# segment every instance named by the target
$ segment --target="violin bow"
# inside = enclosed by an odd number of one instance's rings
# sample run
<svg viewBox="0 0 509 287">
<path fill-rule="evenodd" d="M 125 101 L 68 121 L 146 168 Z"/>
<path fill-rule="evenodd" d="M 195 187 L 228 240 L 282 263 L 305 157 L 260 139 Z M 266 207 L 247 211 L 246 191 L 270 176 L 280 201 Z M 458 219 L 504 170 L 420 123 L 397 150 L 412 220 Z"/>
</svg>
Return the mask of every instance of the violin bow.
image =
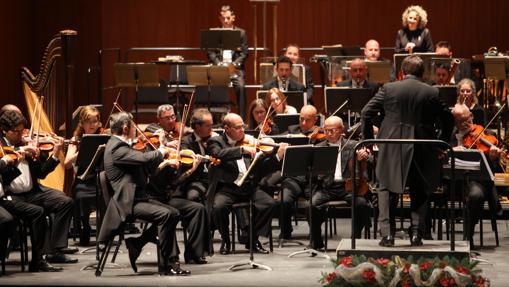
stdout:
<svg viewBox="0 0 509 287">
<path fill-rule="evenodd" d="M 505 102 L 500 108 L 497 112 L 486 125 L 481 132 L 478 133 L 475 138 L 473 142 L 468 148 L 469 149 L 471 149 L 475 143 L 476 143 L 487 128 L 490 124 L 491 125 L 494 120 L 499 116 L 503 109 L 507 106 L 507 102 Z"/>
</svg>

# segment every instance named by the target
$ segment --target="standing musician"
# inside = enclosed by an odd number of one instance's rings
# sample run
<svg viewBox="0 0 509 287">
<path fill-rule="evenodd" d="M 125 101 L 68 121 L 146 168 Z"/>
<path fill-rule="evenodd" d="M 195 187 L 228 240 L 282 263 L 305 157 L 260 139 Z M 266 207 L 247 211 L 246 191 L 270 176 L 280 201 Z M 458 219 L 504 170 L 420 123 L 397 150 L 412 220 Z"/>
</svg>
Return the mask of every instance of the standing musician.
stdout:
<svg viewBox="0 0 509 287">
<path fill-rule="evenodd" d="M 173 106 L 168 104 L 163 104 L 165 105 L 160 105 L 157 109 L 157 122 L 148 125 L 145 129 L 146 132 L 151 132 L 153 133 L 159 129 L 163 129 L 165 133 L 165 138 L 166 142 L 169 142 L 178 140 L 181 123 L 176 121 L 177 119 Z M 192 130 L 187 127 L 184 127 L 184 135 L 192 132 Z M 176 145 L 176 142 L 171 143 Z"/>
<path fill-rule="evenodd" d="M 89 245 L 91 228 L 89 221 L 90 214 L 94 208 L 99 208 L 96 206 L 96 184 L 97 174 L 93 170 L 83 181 L 75 176 L 72 190 L 73 192 L 75 207 L 75 220 L 79 220 L 81 224 L 79 240 L 80 246 L 85 246 Z M 74 135 L 70 141 L 65 160 L 65 168 L 68 169 L 73 168 L 78 156 L 79 150 L 79 142 L 81 141 L 84 134 L 97 134 L 102 132 L 99 110 L 93 106 L 84 106 L 80 112 L 79 122 L 74 132 Z"/>
<path fill-rule="evenodd" d="M 474 245 L 473 237 L 475 226 L 481 217 L 483 210 L 484 200 L 488 201 L 490 209 L 495 209 L 498 201 L 498 196 L 492 180 L 479 180 L 467 179 L 466 183 L 458 183 L 456 186 L 460 188 L 466 184 L 465 194 L 466 228 L 465 234 L 470 243 L 472 249 Z M 452 111 L 455 121 L 455 128 L 451 137 L 450 143 L 454 150 L 463 150 L 468 149 L 473 141 L 484 128 L 473 123 L 473 115 L 467 106 L 463 104 L 456 104 Z M 479 139 L 473 146 L 473 147 L 484 151 L 488 159 L 492 169 L 497 168 L 497 161 L 501 154 L 501 150 L 496 146 L 497 142 L 496 137 L 488 135 L 481 134 Z M 490 146 L 484 145 L 480 138 L 486 139 L 493 144 Z M 483 148 L 479 147 L 483 145 Z"/>
<path fill-rule="evenodd" d="M 179 263 L 175 259 L 177 252 L 177 245 L 175 237 L 175 229 L 180 217 L 178 210 L 168 205 L 152 199 L 148 195 L 146 191 L 148 174 L 156 168 L 167 154 L 167 150 L 162 146 L 156 150 L 145 152 L 135 150 L 130 145 L 135 133 L 135 127 L 130 114 L 122 112 L 111 115 L 110 124 L 112 136 L 106 145 L 104 156 L 104 168 L 108 179 L 115 193 L 112 197 L 107 207 L 99 235 L 98 242 L 106 242 L 110 240 L 120 231 L 127 218 L 141 219 L 150 222 L 157 227 L 157 237 L 161 251 L 162 262 L 159 263 L 158 272 L 163 275 L 188 275 L 189 271 L 181 269 Z M 135 264 L 137 256 L 133 249 L 129 245 L 129 254 L 131 265 L 134 271 L 138 271 Z M 151 238 L 151 230 L 147 229 L 141 236 Z M 164 143 L 164 136 L 162 132 L 158 134 L 161 143 Z M 177 166 L 177 161 L 171 161 L 170 165 Z M 142 252 L 138 248 L 136 251 Z"/>
<path fill-rule="evenodd" d="M 405 76 L 402 81 L 385 84 L 373 98 L 366 104 L 361 113 L 364 138 L 369 139 L 373 138 L 373 120 L 379 112 L 385 114 L 378 135 L 378 139 L 437 139 L 436 130 L 434 125 L 437 120 L 442 121 L 442 129 L 441 138 L 448 139 L 453 125 L 451 115 L 439 97 L 438 90 L 420 81 L 424 71 L 424 64 L 420 57 L 412 55 L 405 58 L 402 63 L 402 70 Z M 406 185 L 410 187 L 411 209 L 411 229 L 412 233 L 410 242 L 412 246 L 422 245 L 422 239 L 425 229 L 425 221 L 428 202 L 430 194 L 435 190 L 440 181 L 440 161 L 438 155 L 440 151 L 435 147 L 428 145 L 420 145 L 380 144 L 376 173 L 380 187 L 378 192 L 379 206 L 379 220 L 382 238 L 378 245 L 385 246 L 393 246 L 395 227 L 390 219 L 394 214 L 399 195 L 404 191 Z"/>
<path fill-rule="evenodd" d="M 397 32 L 395 48 L 395 53 L 408 53 L 410 54 L 414 52 L 433 52 L 434 48 L 430 31 L 426 26 L 428 21 L 427 17 L 427 13 L 421 6 L 415 5 L 406 8 L 402 14 L 402 23 L 403 27 Z"/>
<path fill-rule="evenodd" d="M 261 235 L 267 236 L 269 231 L 275 204 L 272 198 L 258 187 L 259 178 L 277 168 L 286 148 L 286 144 L 281 144 L 276 154 L 262 155 L 253 167 L 251 164 L 258 155 L 255 146 L 243 146 L 244 141 L 253 139 L 244 134 L 244 121 L 238 114 L 230 113 L 224 117 L 223 126 L 225 131 L 223 135 L 210 138 L 207 143 L 207 153 L 221 161 L 219 165 L 210 167 L 210 183 L 207 196 L 209 207 L 211 207 L 214 223 L 219 230 L 222 239 L 220 253 L 224 255 L 229 254 L 231 249 L 229 234 L 229 222 L 228 217 L 232 204 L 242 201 L 253 200 L 254 209 L 253 222 L 253 251 L 260 253 L 268 253 L 257 239 Z M 241 179 L 248 176 L 242 185 Z M 249 242 L 245 247 L 249 249 Z"/>
<path fill-rule="evenodd" d="M 324 204 L 330 201 L 339 200 L 344 200 L 351 204 L 351 194 L 345 190 L 345 182 L 351 175 L 349 163 L 353 156 L 354 148 L 357 142 L 353 140 L 346 141 L 342 136 L 344 129 L 342 118 L 335 116 L 331 116 L 325 120 L 324 128 L 326 135 L 326 140 L 316 146 L 338 146 L 339 150 L 335 172 L 331 175 L 319 177 L 317 184 L 317 190 L 314 194 L 312 200 L 312 217 L 313 221 L 310 225 L 311 231 L 311 238 L 310 247 L 316 250 L 322 250 L 324 247 L 323 239 L 321 233 L 321 224 L 326 220 L 325 208 Z M 370 228 L 370 209 L 367 200 L 361 196 L 356 196 L 356 215 L 355 237 L 360 238 L 364 227 Z M 367 149 L 361 149 L 356 152 L 356 159 L 359 161 L 367 161 L 369 154 Z"/>
<path fill-rule="evenodd" d="M 38 181 L 38 179 L 43 179 L 56 168 L 59 163 L 57 156 L 62 148 L 63 144 L 63 138 L 53 135 L 49 139 L 54 145 L 52 153 L 39 151 L 39 148 L 32 146 L 32 143 L 24 143 L 22 133 L 25 127 L 26 121 L 25 117 L 17 111 L 11 110 L 7 110 L 0 117 L 0 127 L 2 134 L 2 145 L 26 152 L 26 156 L 19 161 L 16 166 L 19 176 L 13 179 L 9 185 L 5 185 L 5 191 L 15 202 L 19 201 L 42 207 L 46 214 L 52 214 L 53 220 L 51 227 L 51 234 L 48 238 L 49 251 L 45 259 L 51 263 L 76 263 L 78 259 L 72 259 L 63 253 L 68 244 L 68 236 L 69 226 L 72 214 L 73 201 L 62 192 L 42 185 Z M 32 267 L 36 270 L 47 271 L 59 271 L 37 259 Z"/>
<path fill-rule="evenodd" d="M 221 7 L 219 19 L 223 28 L 238 30 L 241 32 L 241 49 L 236 51 L 228 50 L 208 50 L 207 55 L 209 61 L 216 65 L 220 65 L 231 66 L 235 68 L 235 72 L 231 77 L 232 85 L 234 86 L 237 99 L 237 104 L 239 111 L 243 118 L 246 116 L 245 111 L 246 100 L 245 87 L 245 62 L 248 56 L 248 45 L 246 31 L 234 25 L 235 19 L 235 14 L 229 5 L 226 5 Z"/>
</svg>

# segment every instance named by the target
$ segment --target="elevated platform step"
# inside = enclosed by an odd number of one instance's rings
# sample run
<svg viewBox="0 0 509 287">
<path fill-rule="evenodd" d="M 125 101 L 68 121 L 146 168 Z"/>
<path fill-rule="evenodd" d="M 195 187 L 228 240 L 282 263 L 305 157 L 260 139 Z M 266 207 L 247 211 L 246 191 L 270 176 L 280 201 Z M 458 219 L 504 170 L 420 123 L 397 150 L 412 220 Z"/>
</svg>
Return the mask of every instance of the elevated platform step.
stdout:
<svg viewBox="0 0 509 287">
<path fill-rule="evenodd" d="M 411 255 L 415 258 L 424 257 L 433 258 L 435 257 L 442 258 L 446 256 L 454 257 L 461 261 L 464 258 L 468 258 L 470 254 L 470 246 L 468 241 L 455 241 L 455 251 L 450 251 L 450 241 L 440 240 L 423 240 L 423 246 L 411 246 L 409 240 L 395 239 L 395 247 L 383 247 L 378 245 L 379 240 L 369 239 L 356 239 L 356 249 L 351 249 L 351 239 L 342 239 L 339 244 L 336 251 L 338 257 L 341 257 L 353 255 L 363 255 L 374 258 L 389 258 L 397 255 L 405 258 Z"/>
</svg>

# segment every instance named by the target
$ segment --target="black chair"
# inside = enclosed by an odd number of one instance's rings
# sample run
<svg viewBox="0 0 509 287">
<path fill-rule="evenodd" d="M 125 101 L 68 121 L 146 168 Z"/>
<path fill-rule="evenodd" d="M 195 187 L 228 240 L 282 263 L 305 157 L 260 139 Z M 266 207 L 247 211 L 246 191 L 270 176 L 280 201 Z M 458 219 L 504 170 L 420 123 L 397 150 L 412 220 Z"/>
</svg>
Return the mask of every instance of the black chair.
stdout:
<svg viewBox="0 0 509 287">
<path fill-rule="evenodd" d="M 330 230 L 330 235 L 332 238 L 332 232 L 337 235 L 336 217 L 335 214 L 336 211 L 342 209 L 351 210 L 351 208 L 347 201 L 340 200 L 338 201 L 330 201 L 324 204 L 325 206 L 326 219 L 325 224 L 324 246 L 326 251 L 328 246 L 329 228 Z"/>
<path fill-rule="evenodd" d="M 17 236 L 16 242 L 17 241 L 19 242 L 20 258 L 21 271 L 25 272 L 26 265 L 30 264 L 29 263 L 28 256 L 28 240 L 27 225 L 21 220 L 17 220 L 17 234 L 13 236 Z M 4 253 L 1 259 L 2 269 L 2 274 L 6 275 L 5 274 L 6 264 L 6 259 L 9 258 L 10 250 L 13 244 L 14 244 L 11 239 L 11 247 L 3 246 Z"/>
</svg>

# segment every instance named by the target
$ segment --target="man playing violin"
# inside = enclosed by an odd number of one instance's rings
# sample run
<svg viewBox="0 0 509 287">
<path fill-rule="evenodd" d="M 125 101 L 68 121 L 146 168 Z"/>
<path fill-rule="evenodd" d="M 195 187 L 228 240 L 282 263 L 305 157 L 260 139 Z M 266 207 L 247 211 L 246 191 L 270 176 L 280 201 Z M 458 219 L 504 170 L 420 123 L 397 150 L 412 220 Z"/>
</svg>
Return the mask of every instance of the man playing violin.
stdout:
<svg viewBox="0 0 509 287">
<path fill-rule="evenodd" d="M 479 133 L 483 132 L 483 127 L 478 125 L 473 124 L 473 114 L 465 104 L 456 104 L 452 111 L 455 121 L 455 127 L 450 143 L 454 150 L 462 150 L 469 149 L 471 145 L 475 149 L 484 151 L 488 158 L 492 169 L 497 167 L 496 161 L 498 160 L 501 154 L 501 150 L 496 146 L 497 142 L 496 136 L 481 134 L 478 140 L 474 143 Z M 493 183 L 493 181 L 487 180 L 483 181 L 479 180 L 470 179 L 466 182 L 465 191 L 465 199 L 466 223 L 467 229 L 465 232 L 466 237 L 470 242 L 470 246 L 474 248 L 473 235 L 475 230 L 475 226 L 481 217 L 482 214 L 484 201 L 488 201 L 490 209 L 494 209 L 498 207 L 498 195 Z M 465 183 L 463 181 L 455 186 L 459 188 L 464 187 Z M 481 143 L 487 141 L 491 142 L 491 146 Z M 461 194 L 460 192 L 455 194 Z"/>
<path fill-rule="evenodd" d="M 231 247 L 229 235 L 229 222 L 228 217 L 232 204 L 243 201 L 248 201 L 251 197 L 254 206 L 253 225 L 254 233 L 252 239 L 254 252 L 268 253 L 257 239 L 260 235 L 267 236 L 270 227 L 273 211 L 275 204 L 272 197 L 259 188 L 258 183 L 260 178 L 276 169 L 280 165 L 280 161 L 283 157 L 286 144 L 281 144 L 276 154 L 258 155 L 255 147 L 242 145 L 248 138 L 244 133 L 244 121 L 238 114 L 230 113 L 224 117 L 223 126 L 225 131 L 223 135 L 210 138 L 207 142 L 207 153 L 221 161 L 219 165 L 210 167 L 210 181 L 207 193 L 207 206 L 212 209 L 213 220 L 220 233 L 222 241 L 220 249 L 220 253 L 224 255 L 230 253 Z M 255 157 L 260 157 L 255 165 L 251 167 Z M 250 245 L 246 244 L 245 248 L 249 249 Z M 242 178 L 246 179 L 242 184 Z"/>
<path fill-rule="evenodd" d="M 189 275 L 189 271 L 181 269 L 179 263 L 174 259 L 178 257 L 175 229 L 180 217 L 179 211 L 175 208 L 150 198 L 146 190 L 147 184 L 147 176 L 159 166 L 168 152 L 164 146 L 152 151 L 143 152 L 133 149 L 130 145 L 130 141 L 134 138 L 135 128 L 131 114 L 121 112 L 112 115 L 110 119 L 110 126 L 112 135 L 106 145 L 104 156 L 104 168 L 107 178 L 115 192 L 107 207 L 99 235 L 98 242 L 110 241 L 120 230 L 126 218 L 142 219 L 152 223 L 155 227 L 145 230 L 141 236 L 150 240 L 154 238 L 153 231 L 156 231 L 158 240 L 162 255 L 159 263 L 158 270 L 161 275 Z M 129 250 L 129 258 L 134 271 L 137 271 L 135 262 L 141 251 L 142 246 L 133 246 L 126 242 Z M 164 143 L 164 136 L 162 132 L 158 133 L 160 141 Z M 178 166 L 178 162 L 174 160 L 168 162 L 169 165 Z"/>
<path fill-rule="evenodd" d="M 54 144 L 53 153 L 42 152 L 31 143 L 27 144 L 23 142 L 22 133 L 24 129 L 26 121 L 25 117 L 17 111 L 9 110 L 3 113 L 0 117 L 0 128 L 2 132 L 2 146 L 11 146 L 27 155 L 18 161 L 16 166 L 19 176 L 13 179 L 9 185 L 5 185 L 6 194 L 11 196 L 12 200 L 24 202 L 42 207 L 46 214 L 53 214 L 53 222 L 51 228 L 51 235 L 49 239 L 50 252 L 46 255 L 46 260 L 51 263 L 76 263 L 78 259 L 71 259 L 62 252 L 68 245 L 68 235 L 70 220 L 72 216 L 73 204 L 73 200 L 65 195 L 62 191 L 56 190 L 42 185 L 37 181 L 44 178 L 55 169 L 59 162 L 57 155 L 61 151 L 63 144 L 63 138 L 54 136 L 49 139 Z M 59 269 L 46 264 L 45 262 L 36 259 L 30 267 L 34 270 L 49 271 L 59 271 Z"/>
<path fill-rule="evenodd" d="M 163 104 L 165 105 L 160 105 L 157 109 L 157 122 L 149 125 L 145 128 L 145 132 L 154 132 L 159 129 L 163 129 L 165 133 L 167 142 L 173 142 L 169 145 L 175 145 L 177 143 L 172 141 L 178 140 L 179 135 L 181 126 L 182 123 L 175 121 L 177 120 L 175 112 L 173 106 L 168 104 Z M 184 135 L 193 131 L 184 126 Z"/>
<path fill-rule="evenodd" d="M 321 224 L 326 220 L 325 208 L 324 204 L 330 201 L 340 200 L 344 200 L 351 204 L 351 193 L 345 190 L 345 182 L 351 175 L 349 163 L 353 157 L 354 148 L 357 143 L 355 140 L 345 140 L 343 137 L 344 126 L 341 118 L 336 116 L 331 116 L 325 120 L 324 128 L 326 135 L 326 140 L 316 146 L 338 146 L 339 150 L 336 167 L 334 174 L 325 176 L 319 176 L 317 183 L 317 190 L 314 194 L 312 200 L 312 217 L 313 221 L 310 225 L 311 231 L 311 236 L 310 247 L 316 250 L 322 250 L 324 247 L 323 239 L 321 233 Z M 366 199 L 361 196 L 356 196 L 356 217 L 354 229 L 356 238 L 360 238 L 364 227 L 370 228 L 370 208 Z M 359 161 L 365 161 L 369 158 L 369 153 L 367 149 L 359 149 L 356 153 L 356 159 Z"/>
</svg>

